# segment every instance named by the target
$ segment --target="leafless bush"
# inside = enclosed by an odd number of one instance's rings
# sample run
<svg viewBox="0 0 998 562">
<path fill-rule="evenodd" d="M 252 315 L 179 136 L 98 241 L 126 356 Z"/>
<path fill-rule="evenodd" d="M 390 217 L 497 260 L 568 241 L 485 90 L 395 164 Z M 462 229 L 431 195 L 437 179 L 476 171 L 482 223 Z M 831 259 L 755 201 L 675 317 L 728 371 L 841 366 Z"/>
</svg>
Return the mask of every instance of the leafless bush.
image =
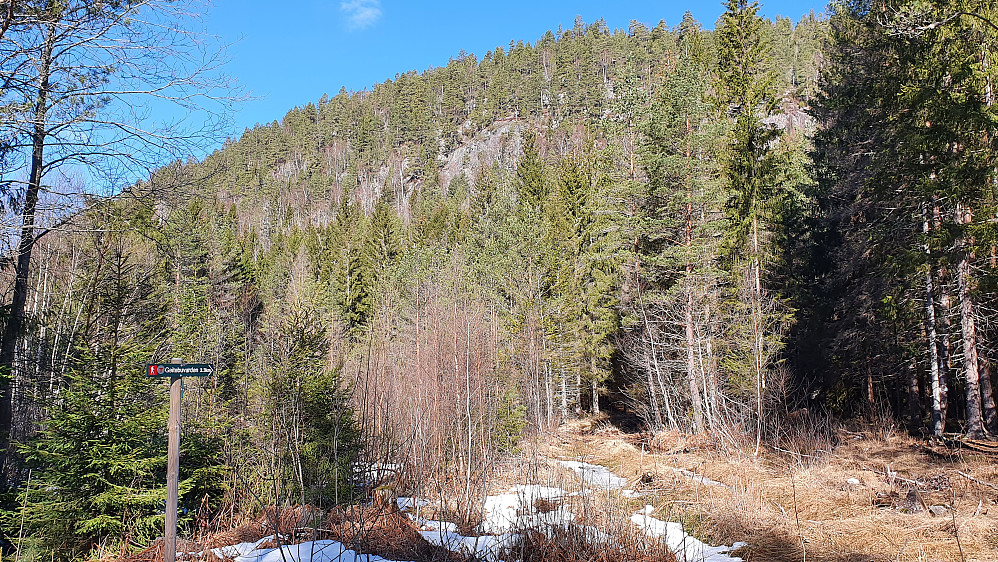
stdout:
<svg viewBox="0 0 998 562">
<path fill-rule="evenodd" d="M 569 525 L 563 528 L 550 529 L 546 532 L 538 530 L 529 530 L 522 535 L 522 539 L 517 548 L 518 559 L 525 562 L 676 562 L 677 558 L 665 545 L 657 541 L 650 541 L 632 534 L 623 537 L 602 535 L 595 528 L 578 525 Z"/>
<path fill-rule="evenodd" d="M 801 466 L 810 466 L 823 460 L 831 451 L 837 443 L 839 425 L 829 413 L 822 409 L 808 408 L 795 399 L 798 394 L 793 387 L 791 375 L 785 368 L 779 366 L 771 373 L 769 386 L 763 402 L 766 414 L 765 432 L 768 442 L 777 452 L 787 456 L 794 464 Z"/>
<path fill-rule="evenodd" d="M 786 455 L 796 464 L 802 466 L 810 466 L 824 461 L 838 442 L 838 425 L 828 412 L 810 410 L 804 407 L 784 415 L 771 416 L 769 427 L 771 444 L 777 451 Z"/>
</svg>

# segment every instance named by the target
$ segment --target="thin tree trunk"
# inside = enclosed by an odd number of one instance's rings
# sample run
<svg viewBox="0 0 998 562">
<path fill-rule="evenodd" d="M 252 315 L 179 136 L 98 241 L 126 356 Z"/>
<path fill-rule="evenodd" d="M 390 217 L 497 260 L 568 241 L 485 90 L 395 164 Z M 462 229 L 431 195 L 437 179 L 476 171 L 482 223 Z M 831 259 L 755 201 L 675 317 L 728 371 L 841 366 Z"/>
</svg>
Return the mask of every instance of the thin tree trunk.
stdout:
<svg viewBox="0 0 998 562">
<path fill-rule="evenodd" d="M 922 412 L 918 371 L 917 369 L 908 369 L 908 392 L 909 426 L 909 433 L 913 435 L 917 435 L 921 426 L 921 418 Z"/>
<path fill-rule="evenodd" d="M 655 427 L 652 429 L 658 429 L 662 427 L 662 418 L 651 370 L 650 368 L 653 364 L 657 373 L 658 370 L 657 357 L 654 350 L 652 335 L 650 331 L 650 326 L 644 306 L 641 290 L 640 279 L 638 279 L 637 284 L 639 306 L 644 324 L 645 333 L 648 339 L 650 351 L 651 360 L 647 374 L 647 381 L 654 420 Z"/>
<path fill-rule="evenodd" d="M 561 373 L 561 408 L 562 420 L 568 419 L 568 400 L 567 379 L 563 371 Z"/>
<path fill-rule="evenodd" d="M 706 333 L 706 367 L 708 375 L 708 388 L 706 392 L 708 399 L 708 404 L 712 413 L 710 420 L 712 430 L 715 419 L 719 411 L 718 399 L 719 395 L 717 381 L 717 359 L 714 353 L 713 346 L 713 337 L 711 325 L 711 310 L 709 301 L 705 301 L 704 306 L 704 329 Z"/>
<path fill-rule="evenodd" d="M 689 255 L 692 251 L 692 219 L 693 211 L 692 202 L 687 203 L 685 218 L 685 241 L 688 253 L 686 268 L 686 294 L 684 315 L 686 344 L 686 364 L 689 389 L 693 410 L 694 431 L 698 433 L 703 431 L 704 427 L 703 406 L 698 383 L 694 348 L 696 344 L 693 322 L 694 315 L 693 311 L 694 303 L 692 283 L 693 265 Z M 689 124 L 687 120 L 687 129 L 689 133 Z"/>
<path fill-rule="evenodd" d="M 761 445 L 762 423 L 762 392 L 765 387 L 762 365 L 763 343 L 761 304 L 762 293 L 761 288 L 761 270 L 759 248 L 758 219 L 753 215 L 752 233 L 753 272 L 754 276 L 753 299 L 753 307 L 754 365 L 756 377 L 757 405 L 757 430 L 755 454 L 757 455 Z"/>
<path fill-rule="evenodd" d="M 980 357 L 982 403 L 984 411 L 984 425 L 987 431 L 993 435 L 998 433 L 998 418 L 992 385 L 990 364 L 986 357 Z M 985 102 L 988 108 L 993 107 L 994 99 L 991 75 L 989 71 L 990 62 L 987 55 L 992 45 L 984 43 L 981 50 L 981 62 L 982 70 L 986 80 L 985 87 Z M 998 184 L 998 172 L 992 178 L 993 183 Z"/>
<path fill-rule="evenodd" d="M 944 389 L 940 375 L 940 361 L 938 349 L 938 341 L 936 329 L 936 320 L 931 267 L 925 273 L 926 283 L 926 324 L 927 344 L 930 356 L 929 374 L 930 378 L 932 410 L 931 417 L 931 425 L 933 434 L 940 437 L 943 433 L 945 428 L 945 418 L 942 400 L 942 396 Z"/>
<path fill-rule="evenodd" d="M 651 361 L 646 361 L 646 382 L 649 393 L 649 399 L 651 403 L 653 419 L 652 420 L 652 430 L 656 430 L 662 427 L 662 418 L 657 396 L 655 383 L 653 379 L 653 374 Z"/>
<path fill-rule="evenodd" d="M 702 432 L 704 428 L 703 405 L 699 387 L 694 348 L 696 344 L 693 325 L 693 300 L 692 289 L 688 287 L 685 308 L 685 322 L 687 374 L 691 401 L 693 409 L 694 427 L 695 432 Z"/>
<path fill-rule="evenodd" d="M 960 304 L 961 330 L 963 349 L 964 369 L 966 381 L 965 386 L 967 433 L 971 437 L 983 437 L 981 388 L 978 361 L 976 325 L 974 315 L 974 307 L 970 293 L 970 270 L 969 255 L 964 255 L 957 266 L 958 293 Z"/>
<path fill-rule="evenodd" d="M 17 249 L 14 285 L 8 318 L 0 340 L 0 476 L 6 469 L 7 452 L 13 426 L 12 394 L 14 377 L 14 362 L 17 344 L 23 325 L 32 250 L 35 242 L 36 210 L 44 169 L 44 152 L 48 133 L 47 128 L 48 94 L 54 41 L 56 30 L 54 25 L 50 23 L 39 66 L 39 76 L 37 96 L 34 108 L 34 126 L 31 137 L 32 149 L 28 186 L 25 194 L 20 239 Z"/>
<path fill-rule="evenodd" d="M 994 398 L 992 380 L 992 373 L 990 361 L 986 357 L 979 356 L 980 380 L 980 384 L 982 397 L 983 415 L 984 413 L 983 421 L 985 429 L 992 435 L 998 434 L 998 413 Z"/>
<path fill-rule="evenodd" d="M 591 391 L 592 395 L 591 406 L 591 413 L 594 415 L 598 415 L 600 411 L 599 408 L 599 395 L 598 382 L 594 375 L 591 384 Z M 596 369 L 596 362 L 595 357 L 590 357 L 590 372 L 595 375 Z"/>
<path fill-rule="evenodd" d="M 872 367 L 872 361 L 868 351 L 866 361 L 866 402 L 868 418 L 872 421 L 874 418 L 876 411 L 876 399 L 874 387 Z"/>
<path fill-rule="evenodd" d="M 950 334 L 953 328 L 951 317 L 952 309 L 951 302 L 952 298 L 944 286 L 940 284 L 940 310 L 942 317 L 941 327 L 942 331 L 939 350 L 940 408 L 940 414 L 944 429 L 947 421 L 949 404 L 948 383 L 953 372 L 953 355 Z M 943 274 L 939 272 L 940 282 Z"/>
</svg>

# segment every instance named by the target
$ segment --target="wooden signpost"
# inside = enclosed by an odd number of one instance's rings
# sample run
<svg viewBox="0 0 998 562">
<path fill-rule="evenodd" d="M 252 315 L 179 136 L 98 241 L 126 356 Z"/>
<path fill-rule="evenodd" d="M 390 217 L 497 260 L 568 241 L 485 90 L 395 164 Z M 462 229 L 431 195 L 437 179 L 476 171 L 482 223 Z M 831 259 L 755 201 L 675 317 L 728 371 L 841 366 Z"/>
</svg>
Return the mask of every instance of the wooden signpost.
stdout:
<svg viewBox="0 0 998 562">
<path fill-rule="evenodd" d="M 176 562 L 176 544 L 179 486 L 180 411 L 182 390 L 182 376 L 212 376 L 215 367 L 210 364 L 184 364 L 181 359 L 175 358 L 168 364 L 148 364 L 146 372 L 148 377 L 170 377 L 170 408 L 168 422 L 168 455 L 166 517 L 164 539 L 164 562 Z"/>
</svg>

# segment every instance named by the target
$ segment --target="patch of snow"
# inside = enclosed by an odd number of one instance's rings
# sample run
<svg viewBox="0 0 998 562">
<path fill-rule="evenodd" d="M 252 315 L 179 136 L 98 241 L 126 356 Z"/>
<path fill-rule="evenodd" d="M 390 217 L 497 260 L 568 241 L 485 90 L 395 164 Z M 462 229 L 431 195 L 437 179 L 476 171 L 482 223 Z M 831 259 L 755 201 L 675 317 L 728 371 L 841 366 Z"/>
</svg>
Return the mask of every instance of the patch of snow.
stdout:
<svg viewBox="0 0 998 562">
<path fill-rule="evenodd" d="M 424 499 L 405 497 L 398 497 L 396 501 L 399 509 L 402 511 L 411 510 L 429 505 L 429 501 Z"/>
<path fill-rule="evenodd" d="M 558 461 L 559 464 L 574 472 L 585 482 L 593 486 L 610 490 L 623 488 L 628 483 L 625 478 L 617 476 L 606 467 L 578 461 Z"/>
<path fill-rule="evenodd" d="M 519 539 L 519 535 L 511 532 L 494 535 L 468 536 L 461 535 L 455 523 L 444 521 L 431 521 L 409 515 L 420 524 L 420 532 L 424 539 L 430 543 L 447 549 L 460 555 L 490 562 L 499 562 L 499 555 L 513 547 Z"/>
<path fill-rule="evenodd" d="M 730 488 L 726 484 L 706 477 L 686 469 L 675 469 L 680 473 L 693 481 L 704 485 L 724 487 L 725 488 Z"/>
<path fill-rule="evenodd" d="M 437 521 L 421 520 L 420 524 L 421 530 L 434 531 L 438 531 L 455 534 L 459 532 L 457 524 L 447 521 Z"/>
<path fill-rule="evenodd" d="M 458 554 L 492 562 L 498 562 L 500 553 L 508 550 L 519 540 L 519 535 L 515 533 L 506 533 L 497 535 L 469 536 L 464 536 L 456 532 L 441 529 L 435 530 L 421 531 L 421 535 L 430 543 L 447 549 Z"/>
<path fill-rule="evenodd" d="M 481 534 L 501 534 L 515 529 L 532 528 L 556 525 L 563 526 L 575 518 L 563 505 L 556 505 L 551 510 L 539 512 L 534 505 L 539 499 L 556 503 L 566 496 L 566 492 L 560 488 L 535 485 L 516 485 L 507 493 L 487 497 L 483 506 L 483 520 L 478 529 Z"/>
<path fill-rule="evenodd" d="M 221 558 L 235 558 L 247 555 L 257 549 L 258 545 L 273 539 L 275 535 L 268 535 L 253 543 L 246 542 L 233 545 L 216 548 L 211 550 L 212 553 Z"/>
<path fill-rule="evenodd" d="M 456 524 L 451 522 L 426 520 L 409 513 L 409 517 L 420 525 L 422 536 L 429 542 L 464 556 L 474 557 L 491 562 L 498 562 L 500 554 L 512 548 L 520 538 L 518 531 L 530 528 L 550 532 L 553 528 L 565 526 L 576 517 L 560 503 L 563 499 L 571 495 L 561 488 L 536 485 L 517 485 L 505 493 L 486 497 L 483 505 L 482 522 L 476 529 L 477 536 L 465 536 L 460 533 Z M 407 498 L 404 502 L 399 498 L 400 505 L 425 505 L 425 500 Z M 536 503 L 541 500 L 551 503 L 540 511 Z"/>
<path fill-rule="evenodd" d="M 644 509 L 633 515 L 630 520 L 649 536 L 661 538 L 677 557 L 680 562 L 741 562 L 741 558 L 727 555 L 733 550 L 744 547 L 746 543 L 739 542 L 729 546 L 712 546 L 704 543 L 685 532 L 680 523 L 663 521 L 650 516 L 654 508 L 648 504 Z"/>
<path fill-rule="evenodd" d="M 849 478 L 848 480 L 847 478 L 847 483 L 851 485 L 859 485 L 861 481 L 855 478 Z"/>
<path fill-rule="evenodd" d="M 383 558 L 375 555 L 359 554 L 352 550 L 347 549 L 344 545 L 336 541 L 328 540 L 320 540 L 285 546 L 280 548 L 254 550 L 246 554 L 235 557 L 235 562 L 388 562 Z"/>
<path fill-rule="evenodd" d="M 628 498 L 639 498 L 648 494 L 630 489 L 624 489 L 620 491 L 622 496 Z"/>
</svg>

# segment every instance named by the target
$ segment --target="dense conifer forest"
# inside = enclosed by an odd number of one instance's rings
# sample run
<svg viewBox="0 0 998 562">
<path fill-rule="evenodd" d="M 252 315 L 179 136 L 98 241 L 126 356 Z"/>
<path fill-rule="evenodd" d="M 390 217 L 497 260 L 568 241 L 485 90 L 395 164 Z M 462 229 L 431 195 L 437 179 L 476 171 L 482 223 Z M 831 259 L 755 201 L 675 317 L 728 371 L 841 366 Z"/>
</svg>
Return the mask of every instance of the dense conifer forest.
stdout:
<svg viewBox="0 0 998 562">
<path fill-rule="evenodd" d="M 144 364 L 180 359 L 216 365 L 215 377 L 185 380 L 180 503 L 187 534 L 266 505 L 336 505 L 354 500 L 356 463 L 392 463 L 412 474 L 467 475 L 515 450 L 522 439 L 584 416 L 608 416 L 635 429 L 710 433 L 759 451 L 803 430 L 825 436 L 835 420 L 860 419 L 904 427 L 914 435 L 961 433 L 977 439 L 998 432 L 996 405 L 998 116 L 993 93 L 998 16 L 992 2 L 849 0 L 798 20 L 761 18 L 754 3 L 728 0 L 718 22 L 683 21 L 610 29 L 600 20 L 513 41 L 481 56 L 460 52 L 443 67 L 401 73 L 364 91 L 340 90 L 230 139 L 202 160 L 176 160 L 114 194 L 87 191 L 68 206 L 48 182 L 63 159 L 96 163 L 65 148 L 82 137 L 66 124 L 100 119 L 101 103 L 68 82 L 108 81 L 115 68 L 65 68 L 25 65 L 24 60 L 54 60 L 51 33 L 70 8 L 40 1 L 4 3 L 2 131 L 7 241 L 2 265 L 3 321 L 0 428 L 5 446 L 1 527 L 8 546 L 19 536 L 24 559 L 73 559 L 147 544 L 162 533 L 166 456 L 166 388 L 145 376 Z M 105 2 L 103 19 L 127 13 L 132 2 Z M 134 143 L 92 152 L 139 150 Z M 84 29 L 93 13 L 72 22 Z"/>
</svg>

